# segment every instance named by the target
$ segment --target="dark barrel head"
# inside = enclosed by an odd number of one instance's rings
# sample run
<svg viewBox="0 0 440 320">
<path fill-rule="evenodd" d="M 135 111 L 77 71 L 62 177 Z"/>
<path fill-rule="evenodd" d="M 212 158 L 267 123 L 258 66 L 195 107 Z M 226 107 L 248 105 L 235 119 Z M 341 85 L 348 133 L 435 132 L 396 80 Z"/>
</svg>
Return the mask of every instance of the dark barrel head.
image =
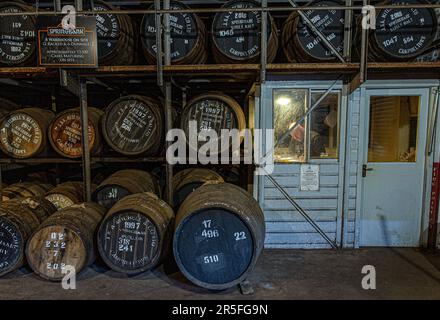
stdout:
<svg viewBox="0 0 440 320">
<path fill-rule="evenodd" d="M 158 260 L 160 253 L 160 246 L 161 246 L 159 234 L 156 226 L 153 221 L 146 216 L 137 212 L 127 210 L 113 215 L 109 218 L 104 220 L 99 229 L 98 236 L 98 248 L 103 259 L 113 270 L 129 274 L 145 271 L 154 266 Z"/>
<path fill-rule="evenodd" d="M 131 194 L 132 193 L 122 186 L 116 185 L 104 185 L 103 187 L 97 188 L 93 194 L 93 201 L 104 207 L 104 208 L 108 210 L 121 199 Z"/>
<path fill-rule="evenodd" d="M 36 46 L 36 32 L 35 19 L 30 16 L 24 15 L 19 15 L 17 16 L 8 16 L 0 17 L 0 64 L 11 65 L 15 65 L 26 64 L 34 54 Z M 0 2 L 0 13 L 18 13 L 26 11 L 19 5 L 11 4 L 2 6 Z"/>
<path fill-rule="evenodd" d="M 415 57 L 425 51 L 432 43 L 435 37 L 437 28 L 437 19 L 433 9 L 427 8 L 402 8 L 398 9 L 382 9 L 378 14 L 376 21 L 376 29 L 374 30 L 373 37 L 376 44 L 383 52 L 391 58 L 402 59 L 406 59 Z M 424 3 L 423 1 L 413 0 L 408 1 L 393 1 L 393 4 L 420 4 Z"/>
<path fill-rule="evenodd" d="M 98 55 L 99 59 L 103 59 L 112 53 L 116 48 L 118 44 L 119 39 L 121 35 L 121 27 L 117 15 L 114 14 L 104 13 L 101 11 L 108 11 L 112 8 L 99 1 L 94 3 L 94 10 L 99 12 L 96 15 L 96 22 L 98 41 Z"/>
<path fill-rule="evenodd" d="M 0 276 L 14 270 L 23 257 L 23 238 L 20 232 L 15 225 L 8 220 L 3 217 L 0 217 Z"/>
<path fill-rule="evenodd" d="M 261 13 L 257 11 L 247 12 L 224 12 L 216 14 L 212 25 L 212 33 L 215 46 L 221 53 L 234 60 L 245 60 L 250 59 L 259 55 L 261 48 L 260 32 L 261 26 Z M 257 2 L 246 0 L 235 0 L 227 2 L 224 6 L 226 8 L 238 9 L 245 8 L 256 8 L 260 6 Z M 268 18 L 268 40 L 270 37 L 271 27 L 271 20 Z"/>
<path fill-rule="evenodd" d="M 318 30 L 324 35 L 338 52 L 342 53 L 343 49 L 344 31 L 344 10 L 308 10 L 303 12 Z M 305 23 L 303 19 L 299 19 L 297 30 L 297 34 L 298 40 L 304 51 L 313 58 L 320 60 L 326 60 L 333 59 L 334 55 L 331 51 L 311 29 Z M 311 4 L 318 6 L 337 6 L 341 4 L 334 1 L 318 1 Z"/>
<path fill-rule="evenodd" d="M 189 55 L 195 47 L 199 36 L 198 33 L 199 31 L 195 14 L 183 13 L 170 13 L 171 49 L 170 55 L 173 62 L 177 61 Z M 151 56 L 156 56 L 157 49 L 156 42 L 156 29 L 155 14 L 146 14 L 143 19 L 141 27 L 141 36 L 142 44 Z M 189 7 L 177 1 L 170 1 L 170 7 L 172 10 L 177 9 L 185 9 Z"/>
<path fill-rule="evenodd" d="M 105 111 L 103 118 L 103 132 L 107 143 L 116 151 L 129 155 L 135 155 L 151 151 L 156 148 L 163 131 L 162 117 L 159 113 L 157 105 L 140 97 L 134 96 L 123 97 L 113 102 Z"/>
<path fill-rule="evenodd" d="M 244 275 L 251 265 L 254 253 L 254 242 L 252 234 L 244 221 L 234 213 L 222 208 L 211 208 L 193 213 L 180 222 L 176 230 L 174 240 L 174 254 L 179 267 L 186 277 L 197 285 L 210 289 L 225 289 L 233 285 Z"/>
</svg>

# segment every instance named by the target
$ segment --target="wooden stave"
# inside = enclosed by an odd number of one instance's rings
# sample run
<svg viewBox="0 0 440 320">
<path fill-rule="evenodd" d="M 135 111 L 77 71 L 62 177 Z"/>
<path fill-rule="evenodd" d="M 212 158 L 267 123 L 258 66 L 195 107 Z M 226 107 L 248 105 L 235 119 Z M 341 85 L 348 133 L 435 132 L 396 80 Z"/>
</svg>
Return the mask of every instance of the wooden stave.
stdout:
<svg viewBox="0 0 440 320">
<path fill-rule="evenodd" d="M 146 171 L 139 170 L 135 169 L 124 169 L 126 170 L 121 170 L 114 173 L 104 180 L 95 190 L 92 195 L 92 199 L 99 204 L 98 198 L 101 191 L 102 193 L 106 188 L 115 187 L 119 187 L 126 190 L 130 194 L 136 194 L 140 193 L 149 192 L 160 195 L 159 183 L 155 176 Z M 124 198 L 119 198 L 116 202 L 117 202 Z M 103 206 L 105 205 L 101 204 Z"/>
<path fill-rule="evenodd" d="M 317 57 L 310 54 L 303 48 L 298 38 L 298 28 L 299 22 L 301 18 L 297 12 L 292 12 L 288 17 L 284 24 L 281 37 L 282 46 L 284 54 L 288 62 L 294 63 L 299 62 L 332 62 L 337 60 L 337 57 L 332 54 L 332 55 L 327 58 Z M 311 1 L 306 4 L 306 6 L 315 6 L 324 1 L 328 2 L 328 0 L 320 0 L 316 1 Z M 340 4 L 338 0 L 330 0 L 330 2 L 334 2 L 336 6 Z M 293 39 L 293 42 L 290 40 Z M 342 32 L 344 31 L 342 28 Z"/>
<path fill-rule="evenodd" d="M 130 195 L 123 198 L 110 209 L 102 221 L 98 230 L 98 250 L 101 257 L 108 267 L 115 271 L 129 275 L 136 274 L 150 270 L 156 267 L 168 254 L 172 236 L 172 232 L 174 217 L 174 213 L 171 207 L 165 202 L 158 198 L 156 194 L 149 192 L 144 192 Z M 158 235 L 158 240 L 157 251 L 153 258 L 148 263 L 136 268 L 124 268 L 111 261 L 106 253 L 104 241 L 106 227 L 110 220 L 118 215 L 133 214 L 141 214 L 153 224 Z"/>
<path fill-rule="evenodd" d="M 205 25 L 201 19 L 197 14 L 193 13 L 191 15 L 196 24 L 196 29 L 197 37 L 196 42 L 194 46 L 189 53 L 184 56 L 174 60 L 171 56 L 171 64 L 179 65 L 202 64 L 206 63 L 208 58 L 207 41 L 207 31 Z M 156 63 L 156 54 L 150 51 L 144 39 L 147 37 L 144 34 L 145 26 L 147 15 L 144 15 L 142 21 L 140 30 L 141 40 L 141 44 L 144 56 L 148 63 L 155 65 Z M 185 4 L 179 1 L 173 0 L 169 3 L 171 7 L 177 6 L 183 8 L 190 8 Z"/>
<path fill-rule="evenodd" d="M 2 190 L 2 201 L 8 201 L 15 198 L 39 197 L 43 197 L 46 192 L 47 192 L 54 187 L 50 184 L 42 183 L 21 182 L 19 183 L 15 183 L 10 185 Z"/>
<path fill-rule="evenodd" d="M 161 142 L 163 139 L 165 129 L 164 128 L 164 119 L 163 108 L 161 107 L 161 103 L 149 97 L 137 95 L 127 95 L 129 96 L 124 96 L 112 102 L 104 111 L 101 121 L 102 135 L 106 143 L 115 151 L 123 155 L 129 156 L 144 155 L 153 155 L 158 153 L 161 147 Z M 113 138 L 109 134 L 107 124 L 108 119 L 111 115 L 112 110 L 116 112 L 120 103 L 131 99 L 139 101 L 147 106 L 156 119 L 158 131 L 154 133 L 156 143 L 150 142 L 148 146 L 138 151 L 133 151 L 125 150 L 118 146 L 113 142 Z"/>
<path fill-rule="evenodd" d="M 8 120 L 15 116 L 20 115 L 28 116 L 34 120 L 38 126 L 41 133 L 41 138 L 37 149 L 33 152 L 29 154 L 21 155 L 14 154 L 8 151 L 1 138 L 0 141 L 0 150 L 5 154 L 13 158 L 24 159 L 30 158 L 38 155 L 44 151 L 47 147 L 47 130 L 50 124 L 54 117 L 54 113 L 48 110 L 40 108 L 25 108 L 11 112 L 1 120 L 0 125 L 0 129 L 4 127 Z"/>
<path fill-rule="evenodd" d="M 34 65 L 35 63 L 37 47 L 37 38 L 35 33 L 35 39 L 31 41 L 31 48 L 29 53 L 25 59 L 17 62 L 0 62 L 0 66 L 6 66 L 10 67 L 17 66 L 27 66 Z M 28 5 L 22 1 L 7 1 L 0 3 L 0 9 L 11 6 L 16 7 L 24 12 L 28 11 L 29 12 L 35 11 L 33 7 Z M 36 33 L 36 18 L 33 16 L 27 16 L 27 17 L 35 27 L 35 31 Z"/>
<path fill-rule="evenodd" d="M 76 235 L 81 242 L 83 251 L 81 253 L 83 258 L 82 263 L 74 267 L 77 274 L 93 263 L 96 257 L 95 250 L 95 243 L 94 238 L 97 227 L 105 214 L 105 210 L 97 204 L 90 202 L 80 203 L 58 211 L 43 222 L 40 226 L 32 235 L 26 245 L 26 255 L 29 265 L 34 272 L 42 278 L 51 281 L 61 281 L 65 275 L 59 272 L 57 276 L 49 276 L 39 270 L 34 263 L 34 255 L 35 251 L 32 247 L 35 240 L 39 233 L 54 228 L 61 228 L 67 232 L 71 232 Z M 65 255 L 62 256 L 64 260 Z M 42 249 L 43 245 L 39 248 Z"/>
<path fill-rule="evenodd" d="M 232 287 L 244 281 L 255 266 L 257 260 L 264 248 L 265 234 L 265 224 L 264 215 L 261 208 L 258 203 L 249 193 L 237 186 L 227 183 L 210 183 L 208 182 L 188 196 L 179 209 L 175 221 L 175 229 L 173 243 L 173 251 L 176 262 L 180 270 L 185 277 L 195 284 L 201 287 L 212 290 L 224 290 Z M 247 226 L 253 238 L 253 254 L 252 259 L 245 272 L 239 277 L 229 283 L 217 284 L 211 284 L 202 282 L 187 272 L 181 261 L 177 247 L 178 247 L 180 227 L 193 215 L 210 208 L 219 208 L 236 214 Z"/>
<path fill-rule="evenodd" d="M 236 119 L 237 123 L 237 128 L 240 132 L 246 128 L 246 119 L 243 110 L 238 102 L 233 98 L 222 93 L 216 92 L 210 92 L 203 94 L 199 95 L 190 100 L 184 107 L 181 115 L 180 128 L 184 130 L 188 134 L 188 128 L 187 124 L 189 121 L 189 114 L 193 105 L 200 101 L 205 100 L 215 100 L 220 101 L 226 104 L 233 113 Z M 191 146 L 188 139 L 187 143 L 190 148 L 198 150 L 195 146 Z M 219 146 L 219 153 L 223 152 Z M 219 131 L 218 133 L 219 137 L 220 135 Z M 241 140 L 243 140 L 243 136 Z"/>
<path fill-rule="evenodd" d="M 175 208 L 178 208 L 184 200 L 183 198 L 182 201 L 178 202 L 178 196 L 181 191 L 185 186 L 192 185 L 196 185 L 200 186 L 210 181 L 220 182 L 224 182 L 223 177 L 219 174 L 212 170 L 204 168 L 191 168 L 180 171 L 174 175 L 172 182 L 173 188 L 173 192 L 175 196 L 174 201 Z"/>
<path fill-rule="evenodd" d="M 19 237 L 21 246 L 17 250 L 19 251 L 19 255 L 11 266 L 0 271 L 0 277 L 17 269 L 24 265 L 25 259 L 25 245 L 30 236 L 38 227 L 41 223 L 56 211 L 56 209 L 51 203 L 40 197 L 29 197 L 31 198 L 20 199 L 16 199 L 3 203 L 0 207 L 0 216 L 1 224 L 8 224 L 13 227 L 17 237 Z"/>
<path fill-rule="evenodd" d="M 97 108 L 89 107 L 88 110 L 88 132 L 92 134 L 92 142 L 89 135 L 89 147 L 91 155 L 97 155 L 102 150 L 103 144 L 102 146 L 101 127 L 100 129 L 101 118 L 103 115 L 103 111 Z M 80 121 L 80 108 L 72 108 L 64 111 L 56 115 L 51 122 L 48 129 L 48 133 L 49 141 L 53 149 L 60 155 L 66 158 L 77 159 L 82 157 L 82 153 L 76 152 L 75 154 L 71 154 L 67 153 L 60 149 L 60 148 L 56 142 L 55 130 L 57 123 L 67 116 L 74 116 Z M 80 135 L 79 140 L 78 139 L 80 146 L 74 149 L 82 148 L 82 135 Z M 81 131 L 81 125 L 78 130 Z"/>
<path fill-rule="evenodd" d="M 215 38 L 215 16 L 211 30 L 212 53 L 215 61 L 220 64 L 252 63 L 260 63 L 260 54 L 261 50 L 256 54 L 251 57 L 245 57 L 241 59 L 237 57 L 232 58 L 223 53 L 222 49 L 217 45 Z M 268 48 L 267 55 L 267 63 L 271 63 L 275 60 L 278 50 L 279 42 L 279 38 L 277 26 L 275 21 L 272 16 L 268 13 L 268 17 L 270 24 L 271 28 L 270 33 L 268 36 L 267 43 Z M 226 8 L 230 5 L 232 5 L 236 2 L 241 2 L 242 0 L 230 0 L 223 5 L 222 8 Z M 244 0 L 245 2 L 253 3 L 257 7 L 261 6 L 253 0 Z M 217 15 L 221 16 L 218 12 Z"/>
</svg>

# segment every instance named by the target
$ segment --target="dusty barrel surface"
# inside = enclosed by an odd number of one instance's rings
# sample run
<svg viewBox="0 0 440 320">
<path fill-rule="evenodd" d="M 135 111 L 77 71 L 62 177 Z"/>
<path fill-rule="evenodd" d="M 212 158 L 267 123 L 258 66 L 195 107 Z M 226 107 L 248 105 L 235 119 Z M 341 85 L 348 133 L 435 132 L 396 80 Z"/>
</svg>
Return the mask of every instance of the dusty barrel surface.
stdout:
<svg viewBox="0 0 440 320">
<path fill-rule="evenodd" d="M 129 65 L 133 63 L 136 48 L 137 34 L 130 16 L 123 14 L 116 14 L 106 13 L 102 11 L 118 10 L 119 9 L 104 1 L 93 1 L 93 10 L 97 12 L 96 17 L 98 41 L 98 57 L 100 65 Z"/>
<path fill-rule="evenodd" d="M 159 102 L 147 97 L 135 95 L 130 95 L 118 99 L 110 104 L 105 110 L 102 120 L 102 130 L 104 138 L 108 145 L 114 150 L 122 154 L 127 155 L 154 154 L 158 152 L 161 146 L 162 138 L 164 134 L 163 111 Z"/>
<path fill-rule="evenodd" d="M 83 204 L 74 205 L 62 210 L 58 211 L 43 222 L 37 230 L 32 235 L 27 244 L 26 251 L 26 255 L 29 266 L 33 269 L 35 273 L 45 279 L 55 281 L 61 280 L 66 275 L 63 270 L 70 272 L 70 265 L 78 273 L 91 264 L 95 260 L 94 243 L 94 234 L 105 213 L 105 209 L 94 203 L 81 203 Z"/>
<path fill-rule="evenodd" d="M 221 129 L 227 129 L 231 130 L 234 129 L 243 130 L 246 126 L 246 122 L 244 113 L 240 105 L 232 98 L 223 94 L 214 92 L 212 93 L 203 94 L 194 98 L 185 105 L 181 117 L 181 127 L 185 132 L 190 148 L 197 149 L 206 142 L 198 142 L 197 146 L 193 143 L 190 135 L 195 130 L 198 134 L 203 131 L 214 130 L 219 138 L 221 137 Z M 190 121 L 195 121 L 196 127 L 192 130 L 190 130 Z M 218 152 L 222 151 L 220 141 L 218 141 Z"/>
<path fill-rule="evenodd" d="M 36 22 L 35 17 L 23 14 L 23 15 L 4 16 L 0 17 L 0 65 L 13 66 L 27 65 L 35 63 L 36 41 Z M 32 7 L 20 2 L 5 1 L 0 3 L 0 13 L 11 13 L 15 14 L 28 11 L 35 11 Z"/>
<path fill-rule="evenodd" d="M 207 59 L 206 40 L 206 30 L 203 22 L 195 13 L 170 13 L 170 27 L 171 49 L 170 55 L 172 64 L 201 64 L 205 63 Z M 143 18 L 141 26 L 141 40 L 145 57 L 150 64 L 156 63 L 156 54 L 157 50 L 156 41 L 156 23 L 154 14 L 146 14 Z M 178 1 L 170 1 L 170 7 L 172 10 L 177 9 L 187 9 L 189 7 Z"/>
<path fill-rule="evenodd" d="M 37 229 L 41 222 L 48 218 L 52 214 L 56 211 L 56 208 L 49 202 L 43 198 L 35 197 L 23 199 L 16 199 L 3 203 L 0 207 L 0 276 L 4 275 L 21 267 L 24 262 L 24 251 L 26 242 L 32 233 Z"/>
<path fill-rule="evenodd" d="M 371 59 L 378 61 L 400 61 L 411 60 L 428 49 L 432 44 L 436 36 L 438 25 L 437 18 L 435 12 L 432 8 L 403 8 L 399 9 L 382 9 L 377 12 L 375 30 L 371 30 L 369 41 L 369 55 Z M 388 1 L 383 4 L 427 4 L 422 0 L 410 0 L 408 1 Z"/>
<path fill-rule="evenodd" d="M 261 13 L 257 11 L 252 12 L 246 11 L 241 12 L 229 12 L 217 13 L 214 18 L 212 26 L 212 39 L 213 45 L 212 47 L 215 60 L 219 63 L 248 63 L 259 62 L 261 50 Z M 267 46 L 268 54 L 267 61 L 272 62 L 275 58 L 278 47 L 278 34 L 276 25 L 274 19 L 268 14 Z M 250 0 L 232 0 L 223 5 L 223 8 L 230 8 L 234 9 L 247 8 L 258 8 L 261 6 L 256 1 Z"/>
<path fill-rule="evenodd" d="M 150 192 L 159 195 L 159 188 L 157 179 L 151 174 L 145 171 L 133 169 L 127 169 L 125 170 L 117 171 L 102 182 L 93 193 L 92 197 L 94 201 L 107 209 L 109 209 L 120 200 L 128 195 L 146 192 Z"/>
<path fill-rule="evenodd" d="M 45 194 L 45 199 L 51 202 L 58 210 L 66 208 L 72 205 L 77 204 L 84 202 L 84 192 L 83 183 L 79 181 L 71 181 L 60 184 Z"/>
<path fill-rule="evenodd" d="M 82 133 L 80 112 L 79 108 L 73 108 L 62 112 L 55 117 L 51 123 L 49 129 L 49 140 L 54 150 L 63 157 L 72 158 L 80 158 L 82 155 Z M 88 107 L 88 135 L 89 149 L 92 155 L 96 155 L 102 148 L 102 140 L 100 132 L 100 121 L 104 111 L 98 109 Z"/>
<path fill-rule="evenodd" d="M 334 54 L 311 29 L 300 16 L 297 12 L 293 12 L 289 16 L 284 25 L 282 35 L 282 47 L 288 62 L 329 61 L 338 60 Z M 322 33 L 338 52 L 342 55 L 344 44 L 344 10 L 305 10 L 304 13 L 318 30 Z M 313 6 L 339 6 L 342 4 L 337 1 L 321 0 L 309 2 L 308 5 Z"/>
<path fill-rule="evenodd" d="M 263 248 L 265 236 L 265 227 L 263 213 L 256 200 L 248 193 L 235 185 L 225 183 L 221 184 L 211 184 L 207 183 L 190 194 L 181 206 L 176 217 L 176 226 L 173 243 L 174 256 L 181 272 L 191 281 L 197 285 L 208 289 L 221 290 L 234 286 L 244 280 L 253 268 Z"/>
<path fill-rule="evenodd" d="M 47 130 L 54 116 L 53 112 L 48 110 L 37 108 L 27 108 L 14 111 L 10 113 L 1 120 L 0 125 L 0 149 L 9 156 L 15 158 L 29 158 L 37 155 L 45 149 L 47 144 Z"/>
<path fill-rule="evenodd" d="M 195 190 L 204 184 L 209 181 L 224 182 L 224 181 L 221 175 L 212 170 L 201 168 L 192 168 L 190 169 L 186 169 L 179 172 L 173 177 L 174 203 L 175 208 L 178 208 L 187 197 L 190 194 Z"/>
<path fill-rule="evenodd" d="M 2 190 L 2 201 L 8 201 L 15 198 L 41 197 L 54 187 L 50 184 L 45 183 L 23 182 L 19 183 L 15 183 L 7 187 Z"/>
<path fill-rule="evenodd" d="M 98 248 L 101 256 L 106 264 L 112 269 L 116 271 L 128 274 L 133 274 L 142 272 L 150 269 L 156 266 L 167 253 L 172 233 L 172 222 L 174 218 L 174 213 L 170 206 L 151 193 L 141 193 L 128 196 L 121 200 L 116 205 L 112 207 L 105 217 L 98 231 Z"/>
</svg>

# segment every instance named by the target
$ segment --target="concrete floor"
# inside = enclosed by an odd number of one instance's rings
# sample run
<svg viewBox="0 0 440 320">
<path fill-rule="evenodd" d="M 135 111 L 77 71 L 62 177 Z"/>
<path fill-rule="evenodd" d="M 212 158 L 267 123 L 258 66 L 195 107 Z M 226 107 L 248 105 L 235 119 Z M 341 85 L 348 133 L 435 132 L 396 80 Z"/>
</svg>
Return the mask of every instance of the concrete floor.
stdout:
<svg viewBox="0 0 440 320">
<path fill-rule="evenodd" d="M 430 254 L 414 249 L 372 249 L 346 250 L 338 252 L 327 250 L 265 250 L 249 279 L 255 294 L 243 296 L 237 288 L 221 292 L 213 293 L 196 287 L 184 279 L 173 263 L 169 262 L 153 271 L 132 277 L 124 276 L 95 265 L 81 273 L 78 279 L 76 290 L 63 290 L 60 284 L 44 281 L 24 268 L 0 279 L 0 299 L 159 299 L 296 299 L 440 299 L 440 254 Z M 362 277 L 361 270 L 364 265 L 375 265 L 377 278 L 376 282 L 377 290 L 364 290 L 361 286 Z"/>
</svg>

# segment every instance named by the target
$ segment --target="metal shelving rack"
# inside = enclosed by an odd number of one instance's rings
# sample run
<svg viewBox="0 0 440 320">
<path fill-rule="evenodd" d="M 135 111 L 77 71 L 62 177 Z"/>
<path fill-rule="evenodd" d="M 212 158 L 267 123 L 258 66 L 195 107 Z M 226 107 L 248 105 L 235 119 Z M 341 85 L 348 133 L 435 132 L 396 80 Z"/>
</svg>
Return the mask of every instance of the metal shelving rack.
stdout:
<svg viewBox="0 0 440 320">
<path fill-rule="evenodd" d="M 155 81 L 162 91 L 165 99 L 165 113 L 166 131 L 173 128 L 171 103 L 173 83 L 171 77 L 190 76 L 215 76 L 235 74 L 246 76 L 248 81 L 264 84 L 268 75 L 317 74 L 324 74 L 337 77 L 343 76 L 342 99 L 348 99 L 348 95 L 367 80 L 367 74 L 381 74 L 388 77 L 397 71 L 414 72 L 424 77 L 439 78 L 440 62 L 423 62 L 379 63 L 367 61 L 368 39 L 368 30 L 363 30 L 361 40 L 361 62 L 351 62 L 352 32 L 353 11 L 361 9 L 361 6 L 353 6 L 353 0 L 345 0 L 345 6 L 325 7 L 300 7 L 292 0 L 287 0 L 288 6 L 270 6 L 267 0 L 261 0 L 261 8 L 243 9 L 205 8 L 199 7 L 190 9 L 170 10 L 170 0 L 152 0 L 155 8 L 146 10 L 111 10 L 115 14 L 121 13 L 130 14 L 156 14 L 156 38 L 158 46 L 156 65 L 122 66 L 104 66 L 91 70 L 74 70 L 70 71 L 49 69 L 38 67 L 0 68 L 0 78 L 28 79 L 33 78 L 55 78 L 61 75 L 61 83 L 79 98 L 81 109 L 81 123 L 87 123 L 87 93 L 88 79 L 93 78 L 119 77 L 123 78 L 148 76 L 155 77 Z M 297 11 L 303 16 L 302 11 L 311 9 L 318 10 L 345 10 L 344 46 L 343 55 L 337 54 L 339 61 L 334 63 L 267 63 L 267 39 L 265 31 L 261 33 L 261 60 L 259 64 L 179 65 L 171 65 L 170 50 L 170 26 L 169 13 L 176 12 L 208 13 L 238 11 L 258 11 L 262 13 L 261 26 L 263 31 L 268 24 L 268 12 L 288 12 Z M 145 162 L 165 162 L 166 170 L 166 199 L 171 203 L 173 198 L 172 189 L 173 166 L 167 163 L 164 158 L 91 157 L 87 149 L 88 139 L 83 139 L 83 160 L 75 160 L 56 158 L 42 158 L 21 160 L 15 159 L 0 159 L 0 183 L 1 179 L 2 164 L 82 163 L 87 201 L 91 199 L 91 164 L 99 162 L 116 163 Z M 30 12 L 29 15 L 55 15 L 60 12 L 61 0 L 53 0 L 54 11 L 40 11 Z M 395 5 L 391 8 L 440 8 L 440 4 L 413 5 Z M 75 5 L 79 14 L 94 15 L 94 11 L 83 11 L 83 0 L 75 0 Z M 87 137 L 87 126 L 82 125 L 82 136 Z M 377 5 L 376 9 L 390 8 L 390 5 Z M 363 5 L 367 5 L 369 0 L 363 0 Z M 322 40 L 324 36 L 315 30 Z M 329 49 L 335 51 L 330 44 Z"/>
</svg>

